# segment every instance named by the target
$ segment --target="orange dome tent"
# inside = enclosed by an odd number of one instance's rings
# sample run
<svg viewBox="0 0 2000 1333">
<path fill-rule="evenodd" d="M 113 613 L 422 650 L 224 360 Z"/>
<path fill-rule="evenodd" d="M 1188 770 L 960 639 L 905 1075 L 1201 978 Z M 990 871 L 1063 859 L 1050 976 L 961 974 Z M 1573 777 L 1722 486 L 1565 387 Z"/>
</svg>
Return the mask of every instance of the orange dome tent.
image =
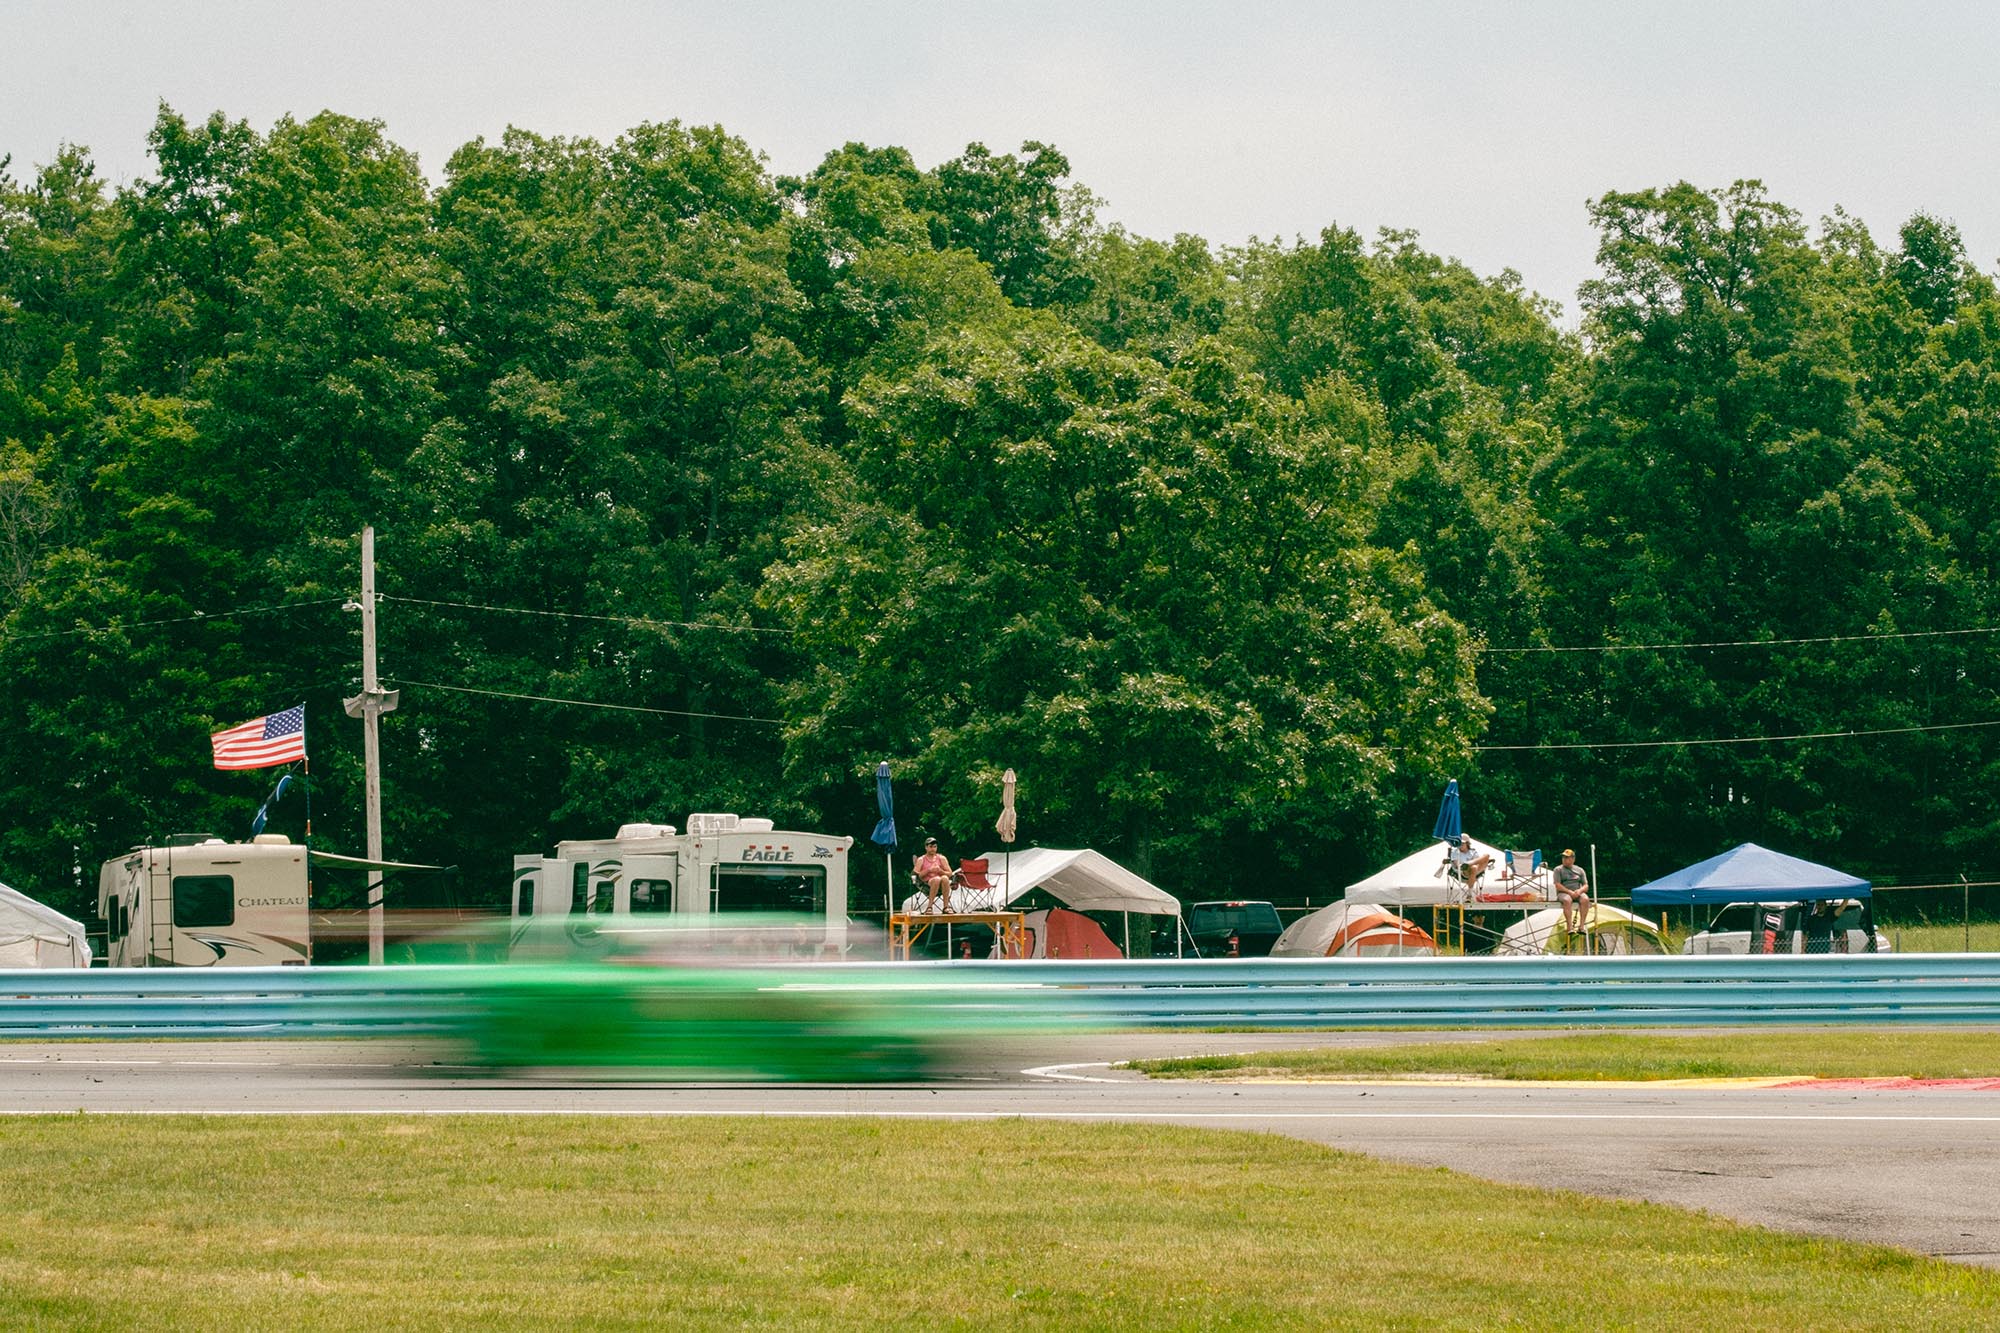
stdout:
<svg viewBox="0 0 2000 1333">
<path fill-rule="evenodd" d="M 1413 923 L 1378 904 L 1342 901 L 1304 916 L 1287 928 L 1273 947 L 1271 957 L 1339 957 L 1436 956 L 1437 950 L 1434 938 Z"/>
</svg>

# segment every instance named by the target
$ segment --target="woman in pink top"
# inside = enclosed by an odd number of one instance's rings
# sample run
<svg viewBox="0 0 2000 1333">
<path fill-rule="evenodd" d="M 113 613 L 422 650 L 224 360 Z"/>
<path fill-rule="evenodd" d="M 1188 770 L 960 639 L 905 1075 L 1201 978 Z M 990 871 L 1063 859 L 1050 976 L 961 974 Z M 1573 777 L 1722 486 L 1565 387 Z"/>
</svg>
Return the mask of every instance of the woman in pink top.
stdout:
<svg viewBox="0 0 2000 1333">
<path fill-rule="evenodd" d="M 942 897 L 944 913 L 950 913 L 951 870 L 948 861 L 939 852 L 936 838 L 926 838 L 924 854 L 915 859 L 915 876 L 927 894 L 926 911 L 935 911 L 938 900 Z"/>
</svg>

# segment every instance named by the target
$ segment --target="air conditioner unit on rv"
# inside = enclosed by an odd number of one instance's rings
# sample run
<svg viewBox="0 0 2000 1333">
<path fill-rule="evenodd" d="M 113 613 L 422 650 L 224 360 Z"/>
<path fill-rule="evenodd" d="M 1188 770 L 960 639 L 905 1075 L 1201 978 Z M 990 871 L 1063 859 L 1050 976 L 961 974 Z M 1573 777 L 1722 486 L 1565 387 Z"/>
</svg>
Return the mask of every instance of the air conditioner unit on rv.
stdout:
<svg viewBox="0 0 2000 1333">
<path fill-rule="evenodd" d="M 738 831 L 739 817 L 733 813 L 694 813 L 689 816 L 688 829 L 689 833 L 698 836 Z"/>
</svg>

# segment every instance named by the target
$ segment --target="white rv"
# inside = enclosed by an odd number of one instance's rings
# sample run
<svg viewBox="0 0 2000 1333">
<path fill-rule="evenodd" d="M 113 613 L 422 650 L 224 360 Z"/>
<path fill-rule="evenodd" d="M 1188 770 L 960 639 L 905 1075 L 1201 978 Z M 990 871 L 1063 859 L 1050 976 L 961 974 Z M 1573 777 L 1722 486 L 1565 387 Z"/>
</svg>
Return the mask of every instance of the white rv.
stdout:
<svg viewBox="0 0 2000 1333">
<path fill-rule="evenodd" d="M 580 914 L 701 914 L 755 911 L 811 916 L 825 920 L 827 941 L 836 948 L 845 943 L 850 837 L 777 830 L 772 821 L 723 813 L 691 814 L 685 834 L 670 825 L 639 823 L 623 825 L 611 839 L 559 841 L 552 858 L 529 854 L 515 856 L 510 912 L 517 925 L 532 917 Z"/>
<path fill-rule="evenodd" d="M 247 843 L 226 843 L 218 838 L 180 841 L 168 846 L 137 848 L 102 865 L 97 909 L 107 926 L 107 964 L 112 967 L 304 965 L 311 958 L 306 849 L 282 835 L 262 834 Z"/>
<path fill-rule="evenodd" d="M 352 858 L 296 844 L 284 835 L 261 834 L 242 844 L 204 835 L 183 835 L 160 846 L 142 846 L 102 864 L 97 907 L 107 933 L 106 965 L 113 967 L 303 965 L 314 961 L 314 912 L 323 931 L 331 924 L 336 932 L 318 961 L 339 961 L 344 944 L 349 955 L 361 948 L 351 936 L 364 929 L 367 898 L 381 893 L 389 876 L 406 872 L 439 873 L 444 867 Z M 363 876 L 360 890 L 320 895 L 331 901 L 314 901 L 313 871 Z M 426 913 L 401 911 L 403 922 Z"/>
</svg>

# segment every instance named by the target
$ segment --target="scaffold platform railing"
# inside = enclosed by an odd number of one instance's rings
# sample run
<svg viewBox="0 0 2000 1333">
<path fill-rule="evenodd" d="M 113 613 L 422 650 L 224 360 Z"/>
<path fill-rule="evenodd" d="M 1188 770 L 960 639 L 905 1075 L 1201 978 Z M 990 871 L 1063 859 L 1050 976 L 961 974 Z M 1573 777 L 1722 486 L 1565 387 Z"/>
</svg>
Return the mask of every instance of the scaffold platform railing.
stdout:
<svg viewBox="0 0 2000 1333">
<path fill-rule="evenodd" d="M 894 913 L 889 918 L 889 951 L 892 960 L 900 961 L 910 959 L 913 947 L 935 928 L 949 928 L 966 925 L 980 925 L 991 929 L 999 944 L 997 956 L 1003 959 L 1019 959 L 1027 957 L 1028 945 L 1025 913 L 1017 911 L 973 911 L 946 913 Z"/>
</svg>

